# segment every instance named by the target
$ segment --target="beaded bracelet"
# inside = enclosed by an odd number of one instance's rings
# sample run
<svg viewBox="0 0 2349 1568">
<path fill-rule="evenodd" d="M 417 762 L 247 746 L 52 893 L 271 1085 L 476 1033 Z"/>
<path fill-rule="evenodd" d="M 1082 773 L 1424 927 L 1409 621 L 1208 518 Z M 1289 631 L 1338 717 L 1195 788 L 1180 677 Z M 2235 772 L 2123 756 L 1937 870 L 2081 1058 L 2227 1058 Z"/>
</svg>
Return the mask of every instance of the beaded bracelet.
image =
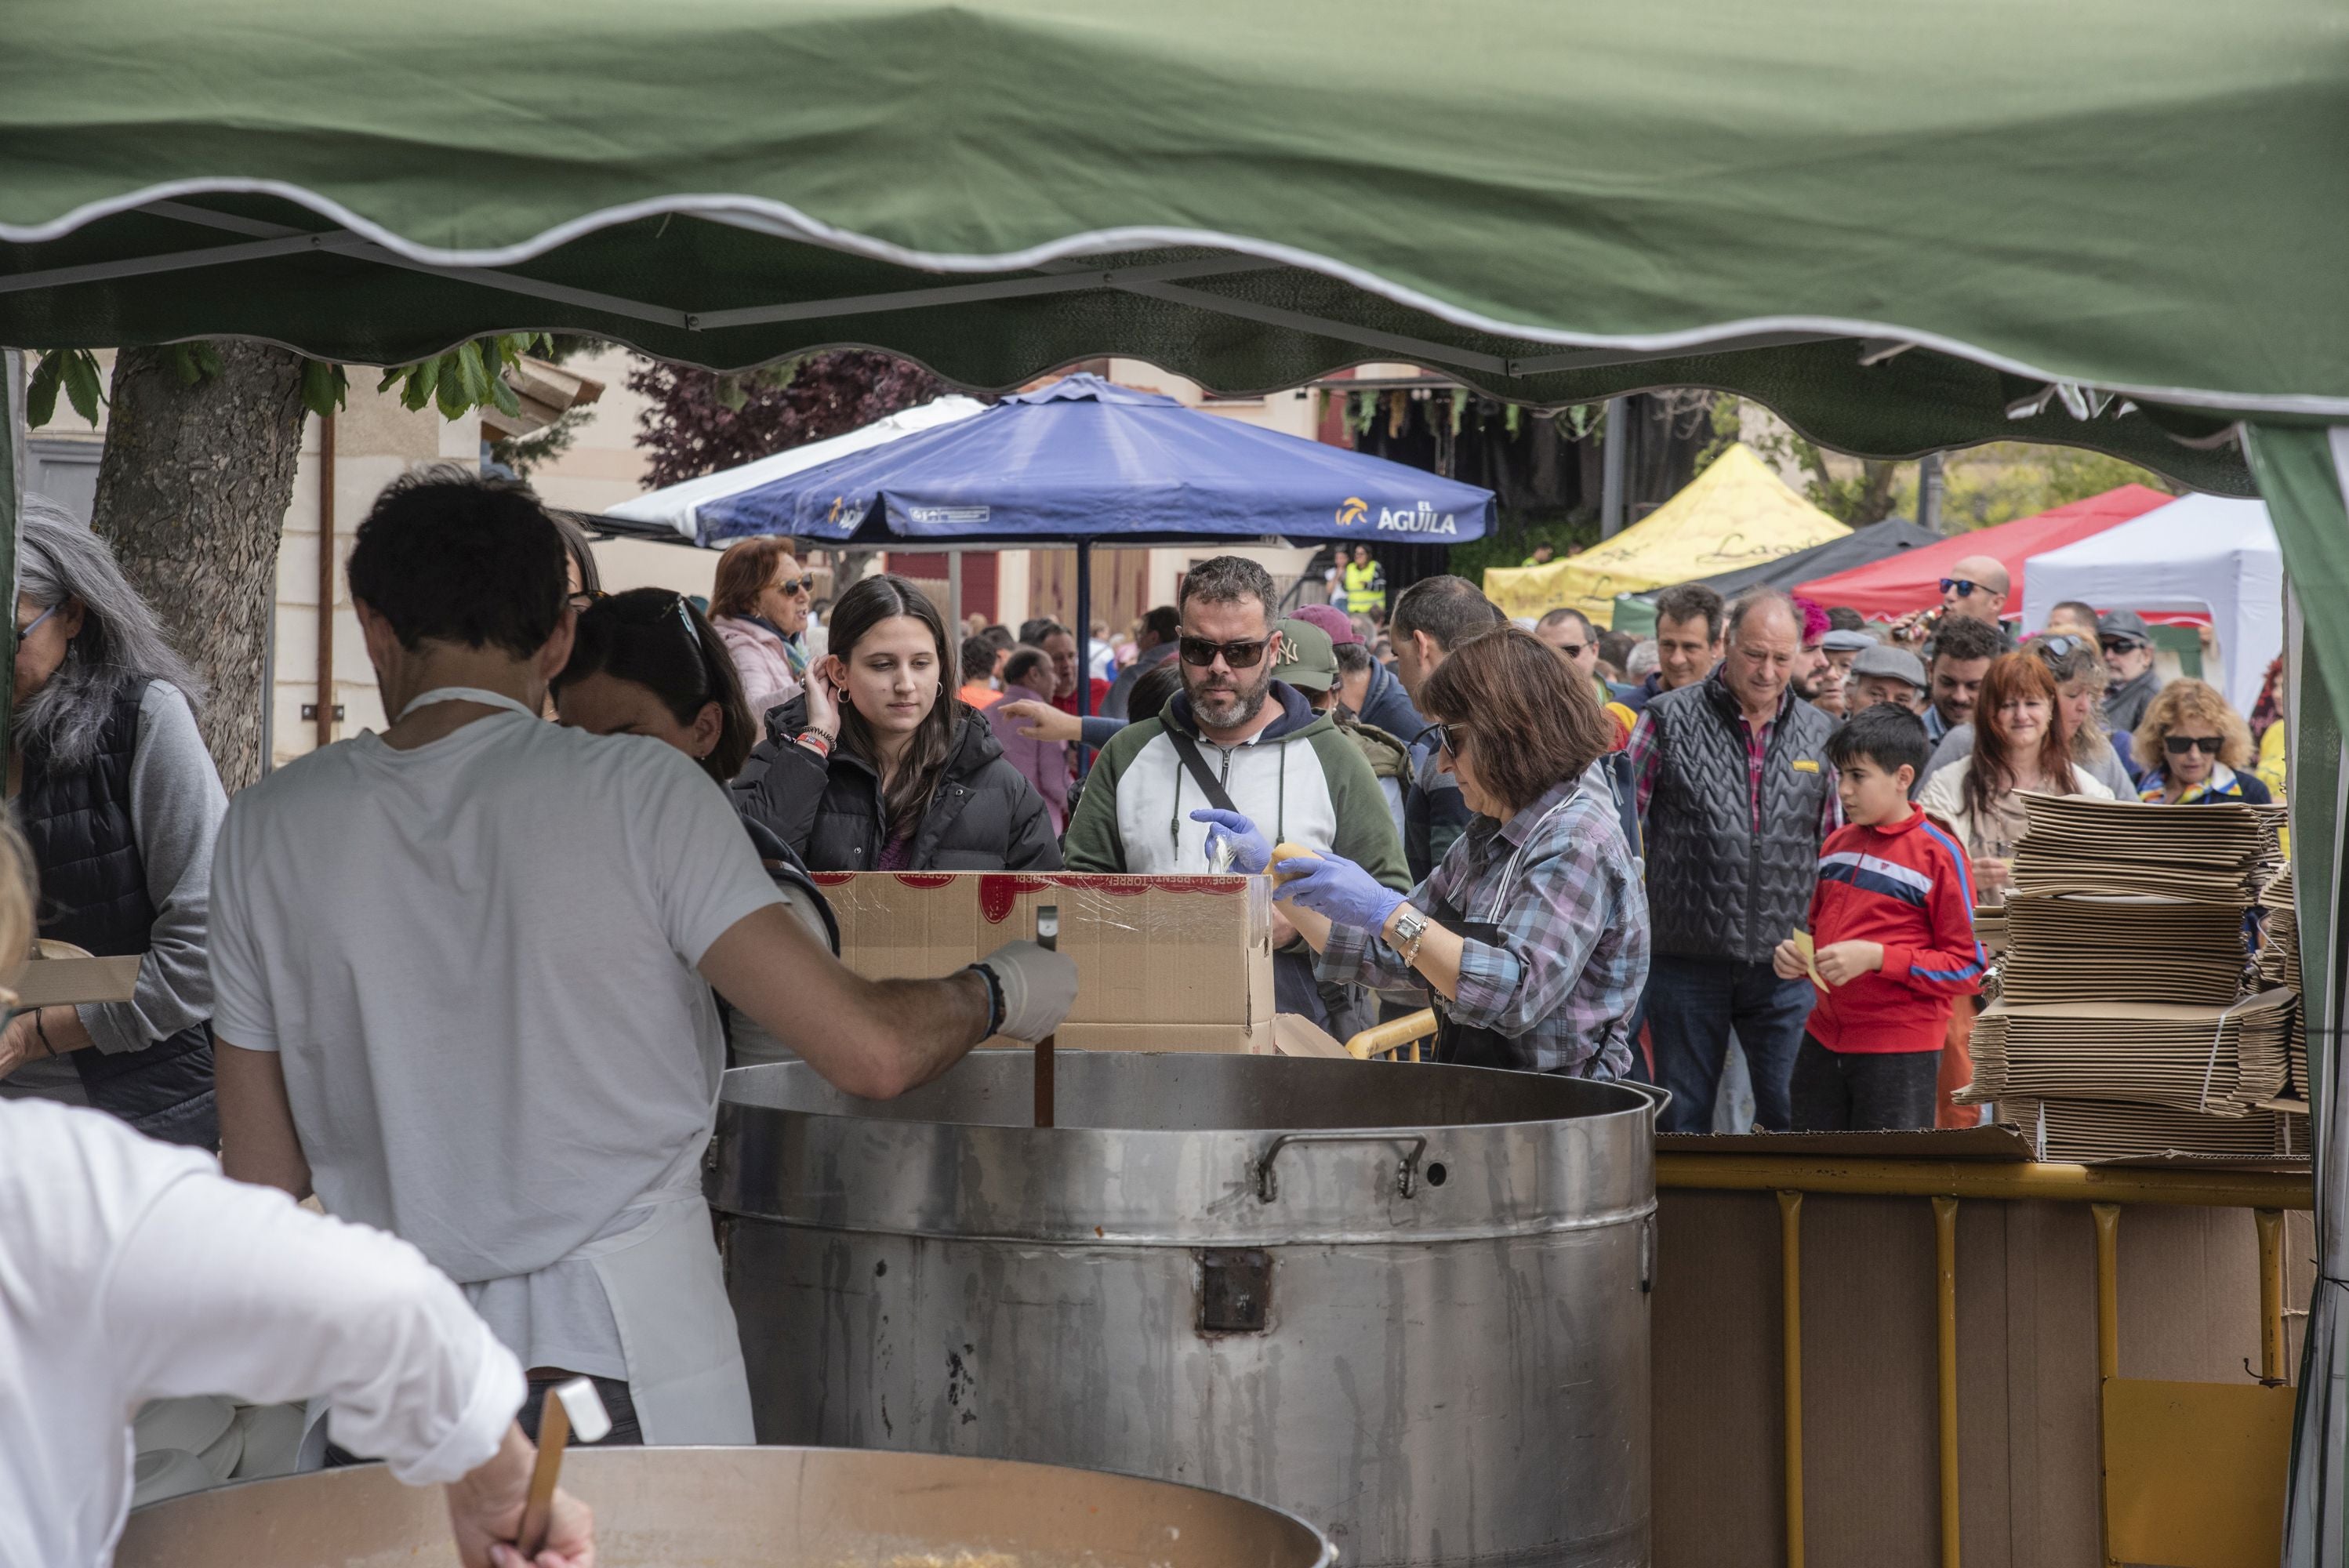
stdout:
<svg viewBox="0 0 2349 1568">
<path fill-rule="evenodd" d="M 798 744 L 816 753 L 822 758 L 828 759 L 833 749 L 833 738 L 818 729 L 809 728 L 802 730 L 795 738 Z"/>
</svg>

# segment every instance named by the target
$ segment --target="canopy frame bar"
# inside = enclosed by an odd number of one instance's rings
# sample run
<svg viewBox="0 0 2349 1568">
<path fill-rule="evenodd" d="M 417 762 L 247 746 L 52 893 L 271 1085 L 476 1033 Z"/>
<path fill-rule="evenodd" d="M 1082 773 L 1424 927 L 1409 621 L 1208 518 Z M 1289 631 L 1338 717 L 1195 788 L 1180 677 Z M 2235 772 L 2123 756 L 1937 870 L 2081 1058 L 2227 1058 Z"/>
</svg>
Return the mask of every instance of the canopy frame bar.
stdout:
<svg viewBox="0 0 2349 1568">
<path fill-rule="evenodd" d="M 157 274 L 317 251 L 694 332 L 1110 289 L 1227 317 L 1313 334 L 1354 346 L 1408 356 L 1414 361 L 1511 377 L 1638 362 L 1654 356 L 1642 350 L 1590 348 L 1516 358 L 1364 326 L 1183 285 L 1185 281 L 1269 271 L 1279 264 L 1266 258 L 1237 255 L 1105 270 L 1061 260 L 1045 275 L 705 312 L 690 312 L 484 268 L 452 268 L 415 261 L 349 232 L 315 232 L 164 200 L 139 211 L 252 237 L 249 243 L 224 245 L 0 277 L 0 294 Z M 1834 340 L 1831 334 L 1784 331 L 1744 335 L 1709 345 L 1707 352 L 1725 352 Z"/>
</svg>

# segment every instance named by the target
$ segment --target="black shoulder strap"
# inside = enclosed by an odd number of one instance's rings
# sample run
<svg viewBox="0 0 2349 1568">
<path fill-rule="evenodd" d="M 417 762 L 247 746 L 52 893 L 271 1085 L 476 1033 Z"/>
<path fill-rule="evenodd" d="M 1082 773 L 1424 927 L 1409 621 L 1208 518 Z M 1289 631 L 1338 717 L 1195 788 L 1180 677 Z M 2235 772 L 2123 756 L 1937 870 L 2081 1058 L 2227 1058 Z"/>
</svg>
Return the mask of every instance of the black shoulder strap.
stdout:
<svg viewBox="0 0 2349 1568">
<path fill-rule="evenodd" d="M 1190 737 L 1168 726 L 1165 732 L 1185 767 L 1213 807 L 1223 811 L 1237 811 L 1232 799 L 1208 766 L 1196 743 Z"/>
</svg>

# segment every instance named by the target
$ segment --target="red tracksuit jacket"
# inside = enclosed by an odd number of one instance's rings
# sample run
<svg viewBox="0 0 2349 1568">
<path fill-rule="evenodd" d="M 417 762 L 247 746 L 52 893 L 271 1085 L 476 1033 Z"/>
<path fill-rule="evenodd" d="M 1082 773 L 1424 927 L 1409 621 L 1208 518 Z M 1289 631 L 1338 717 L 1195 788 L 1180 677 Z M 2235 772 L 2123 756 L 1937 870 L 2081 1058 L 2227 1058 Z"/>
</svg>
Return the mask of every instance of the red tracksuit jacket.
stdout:
<svg viewBox="0 0 2349 1568">
<path fill-rule="evenodd" d="M 1879 826 L 1847 825 L 1827 838 L 1808 915 L 1816 948 L 1857 939 L 1882 944 L 1883 968 L 1820 993 L 1807 1024 L 1808 1033 L 1828 1050 L 1884 1053 L 1941 1049 L 1954 996 L 1976 993 L 1989 959 L 1973 934 L 1969 861 L 1951 836 L 1914 806 L 1905 820 Z"/>
</svg>

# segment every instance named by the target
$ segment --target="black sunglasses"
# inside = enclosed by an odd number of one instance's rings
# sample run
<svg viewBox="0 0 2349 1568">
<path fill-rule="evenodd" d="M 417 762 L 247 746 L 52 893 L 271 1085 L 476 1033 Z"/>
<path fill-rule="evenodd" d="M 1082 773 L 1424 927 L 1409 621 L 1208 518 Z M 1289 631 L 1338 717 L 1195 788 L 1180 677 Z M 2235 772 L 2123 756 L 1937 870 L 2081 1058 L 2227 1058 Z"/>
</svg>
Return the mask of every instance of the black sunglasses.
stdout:
<svg viewBox="0 0 2349 1568">
<path fill-rule="evenodd" d="M 2108 655 L 2132 651 L 2150 645 L 2134 638 L 2104 638 L 2101 643 L 2102 651 Z"/>
<path fill-rule="evenodd" d="M 1269 644 L 1269 638 L 1221 643 L 1184 634 L 1179 639 L 1179 655 L 1185 664 L 1203 668 L 1211 666 L 1220 655 L 1230 668 L 1237 670 L 1253 668 L 1260 663 Z"/>
<path fill-rule="evenodd" d="M 818 581 L 814 575 L 809 574 L 795 578 L 785 578 L 771 585 L 788 594 L 812 594 Z"/>
<path fill-rule="evenodd" d="M 2059 660 L 2067 657 L 2075 650 L 2086 646 L 2085 639 L 2065 634 L 2050 634 L 2039 642 L 2038 650 L 2044 658 Z"/>
<path fill-rule="evenodd" d="M 1464 740 L 1468 727 L 1455 723 L 1438 722 L 1429 724 L 1416 735 L 1414 744 L 1425 746 L 1457 756 Z"/>
<path fill-rule="evenodd" d="M 2173 734 L 2164 737 L 2164 745 L 2169 755 L 2182 757 L 2195 748 L 2213 757 L 2218 755 L 2223 744 L 2222 738 L 2214 736 L 2192 737 Z"/>
<path fill-rule="evenodd" d="M 1940 591 L 1946 593 L 1954 589 L 1961 598 L 1970 597 L 1982 585 L 1970 580 L 1951 578 L 1941 578 L 1939 583 Z"/>
</svg>

